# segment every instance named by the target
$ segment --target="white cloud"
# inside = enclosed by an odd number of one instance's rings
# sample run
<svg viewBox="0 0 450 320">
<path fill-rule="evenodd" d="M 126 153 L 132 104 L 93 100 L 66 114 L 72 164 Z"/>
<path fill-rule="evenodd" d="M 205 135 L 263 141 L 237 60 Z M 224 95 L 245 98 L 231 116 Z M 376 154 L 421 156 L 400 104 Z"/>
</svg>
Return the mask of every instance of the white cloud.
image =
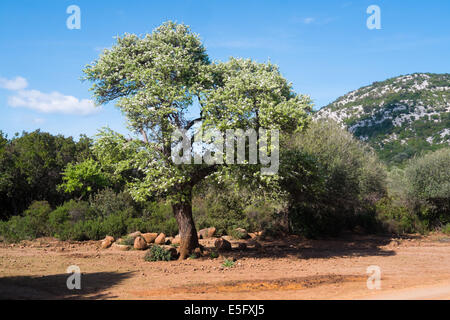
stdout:
<svg viewBox="0 0 450 320">
<path fill-rule="evenodd" d="M 19 90 L 16 95 L 8 98 L 8 104 L 13 107 L 24 107 L 45 113 L 60 113 L 67 114 L 86 115 L 98 112 L 101 108 L 96 107 L 92 101 L 88 99 L 81 99 L 71 96 L 67 96 L 57 92 L 47 93 L 43 93 L 37 90 Z"/>
<path fill-rule="evenodd" d="M 309 17 L 303 19 L 303 23 L 308 24 L 309 24 L 315 21 L 315 18 Z"/>
<path fill-rule="evenodd" d="M 15 91 L 15 95 L 8 98 L 8 104 L 13 107 L 23 107 L 46 113 L 57 113 L 81 115 L 86 115 L 98 112 L 101 108 L 95 106 L 91 100 L 87 99 L 79 99 L 75 97 L 62 94 L 58 92 L 47 93 L 43 93 L 37 90 L 24 90 L 28 87 L 28 83 L 26 79 L 19 76 L 11 80 L 0 77 L 0 88 Z"/>
<path fill-rule="evenodd" d="M 5 78 L 0 77 L 0 88 L 1 88 L 14 91 L 19 90 L 25 89 L 28 85 L 28 83 L 26 79 L 18 76 L 14 79 L 10 80 Z"/>
</svg>

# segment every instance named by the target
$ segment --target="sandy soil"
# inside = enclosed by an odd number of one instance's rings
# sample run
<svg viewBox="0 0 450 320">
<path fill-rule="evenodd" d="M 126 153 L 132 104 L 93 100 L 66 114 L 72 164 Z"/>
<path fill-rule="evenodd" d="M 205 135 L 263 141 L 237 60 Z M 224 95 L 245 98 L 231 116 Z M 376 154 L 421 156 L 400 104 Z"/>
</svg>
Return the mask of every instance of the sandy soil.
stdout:
<svg viewBox="0 0 450 320">
<path fill-rule="evenodd" d="M 0 299 L 226 299 L 450 299 L 450 237 L 440 234 L 433 234 L 426 237 L 414 236 L 396 239 L 376 236 L 349 236 L 345 239 L 319 240 L 306 240 L 296 237 L 291 237 L 278 241 L 262 241 L 262 250 L 249 246 L 244 252 L 236 249 L 238 242 L 233 242 L 233 251 L 216 259 L 204 258 L 192 260 L 164 262 L 144 262 L 144 251 L 118 251 L 114 249 L 100 249 L 99 242 L 63 242 L 48 238 L 11 245 L 0 242 Z M 66 271 L 71 264 L 81 268 L 81 290 L 68 290 L 66 284 L 69 275 Z M 369 290 L 367 286 L 367 266 L 380 266 L 381 274 L 381 288 Z M 224 269 L 222 265 L 224 258 L 236 258 L 234 267 Z M 211 247 L 214 240 L 200 240 L 207 247 Z"/>
</svg>

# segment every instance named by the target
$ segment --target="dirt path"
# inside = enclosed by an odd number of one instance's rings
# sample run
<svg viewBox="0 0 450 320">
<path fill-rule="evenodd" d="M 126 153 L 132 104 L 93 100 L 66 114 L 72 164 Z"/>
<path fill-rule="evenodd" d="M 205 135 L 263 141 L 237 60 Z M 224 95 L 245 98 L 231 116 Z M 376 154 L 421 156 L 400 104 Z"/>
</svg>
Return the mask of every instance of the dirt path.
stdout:
<svg viewBox="0 0 450 320">
<path fill-rule="evenodd" d="M 293 237 L 279 241 L 262 242 L 263 248 L 258 250 L 251 247 L 243 252 L 235 249 L 227 255 L 214 259 L 205 258 L 193 260 L 165 262 L 144 262 L 142 251 L 116 251 L 112 249 L 101 250 L 98 242 L 71 243 L 48 239 L 41 239 L 12 246 L 0 243 L 0 299 L 59 299 L 63 298 L 80 299 L 450 299 L 450 238 L 443 235 L 435 234 L 424 238 L 419 236 L 401 239 L 369 236 L 352 237 L 347 239 L 311 241 Z M 66 270 L 71 264 L 81 268 L 81 290 L 68 290 L 66 284 L 67 276 Z M 369 276 L 366 272 L 368 266 L 379 266 L 381 273 L 381 289 L 368 290 L 366 282 Z M 237 259 L 233 268 L 223 268 L 222 264 L 225 257 Z M 212 246 L 212 241 L 202 240 L 204 246 Z"/>
</svg>

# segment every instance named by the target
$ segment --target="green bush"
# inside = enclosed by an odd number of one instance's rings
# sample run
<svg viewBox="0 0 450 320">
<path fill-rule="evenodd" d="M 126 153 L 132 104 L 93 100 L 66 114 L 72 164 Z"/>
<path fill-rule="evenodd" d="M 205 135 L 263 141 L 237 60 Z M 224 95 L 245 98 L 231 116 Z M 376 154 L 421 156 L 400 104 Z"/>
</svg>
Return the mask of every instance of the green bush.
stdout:
<svg viewBox="0 0 450 320">
<path fill-rule="evenodd" d="M 117 193 L 113 190 L 108 188 L 98 192 L 98 193 L 94 195 L 89 197 L 89 202 L 92 208 L 95 212 L 97 216 L 103 217 L 107 217 L 112 214 L 126 210 L 131 210 L 133 216 L 136 214 L 138 205 L 135 203 L 129 194 L 125 192 L 121 192 Z"/>
<path fill-rule="evenodd" d="M 442 228 L 442 232 L 448 235 L 450 235 L 450 223 L 448 223 Z"/>
<path fill-rule="evenodd" d="M 345 230 L 351 230 L 355 228 L 357 223 L 362 222 L 366 224 L 375 220 L 370 218 L 376 201 L 383 197 L 386 192 L 386 172 L 384 167 L 378 160 L 375 154 L 366 145 L 355 138 L 348 132 L 332 121 L 312 122 L 309 128 L 304 132 L 293 136 L 282 142 L 282 151 L 280 167 L 280 184 L 288 199 L 289 227 L 291 232 L 302 234 L 308 237 L 331 236 L 336 236 Z"/>
<path fill-rule="evenodd" d="M 153 245 L 146 253 L 143 260 L 151 262 L 158 261 L 170 261 L 172 257 L 171 251 L 167 250 L 166 250 L 162 247 L 157 245 Z"/>
</svg>

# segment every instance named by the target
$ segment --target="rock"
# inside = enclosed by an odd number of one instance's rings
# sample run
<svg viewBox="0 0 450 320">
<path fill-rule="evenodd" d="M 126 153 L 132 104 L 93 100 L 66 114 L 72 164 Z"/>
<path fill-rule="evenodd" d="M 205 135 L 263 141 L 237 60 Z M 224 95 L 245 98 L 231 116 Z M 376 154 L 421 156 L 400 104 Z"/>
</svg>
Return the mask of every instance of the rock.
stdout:
<svg viewBox="0 0 450 320">
<path fill-rule="evenodd" d="M 251 239 L 255 239 L 259 236 L 255 233 L 248 233 L 248 234 Z"/>
<path fill-rule="evenodd" d="M 113 248 L 120 251 L 126 251 L 130 249 L 130 246 L 117 244 L 118 243 L 114 243 L 112 246 L 112 248 Z"/>
<path fill-rule="evenodd" d="M 176 244 L 174 245 L 179 244 L 177 245 L 181 244 L 181 238 L 178 234 L 172 241 L 172 244 Z"/>
<path fill-rule="evenodd" d="M 238 249 L 241 250 L 246 250 L 247 248 L 247 247 L 246 243 L 239 243 L 238 245 Z"/>
<path fill-rule="evenodd" d="M 160 233 L 155 240 L 154 243 L 158 245 L 162 245 L 165 244 L 165 235 L 164 233 Z"/>
<path fill-rule="evenodd" d="M 111 247 L 112 243 L 110 239 L 105 239 L 101 241 L 101 247 L 102 249 L 106 249 L 110 247 Z"/>
<path fill-rule="evenodd" d="M 127 236 L 131 238 L 137 238 L 135 237 L 141 236 L 141 232 L 140 231 L 136 231 L 136 232 L 131 233 Z"/>
<path fill-rule="evenodd" d="M 199 233 L 201 232 L 197 232 L 197 235 L 198 239 L 203 239 L 203 236 Z"/>
<path fill-rule="evenodd" d="M 211 238 L 213 237 L 216 231 L 216 228 L 212 227 L 210 228 L 201 229 L 198 233 L 201 237 L 202 239 Z"/>
<path fill-rule="evenodd" d="M 112 243 L 115 242 L 115 238 L 111 236 L 106 236 L 104 240 L 108 240 Z"/>
<path fill-rule="evenodd" d="M 147 243 L 145 239 L 141 236 L 139 236 L 135 238 L 134 245 L 134 249 L 139 250 L 143 250 L 147 249 Z"/>
<path fill-rule="evenodd" d="M 229 251 L 232 249 L 231 244 L 230 242 L 223 238 L 218 238 L 217 240 L 216 238 L 214 245 L 217 250 L 222 251 Z"/>
<path fill-rule="evenodd" d="M 165 244 L 168 245 L 172 244 L 174 239 L 173 237 L 167 237 L 165 240 Z"/>
<path fill-rule="evenodd" d="M 148 244 L 153 243 L 157 237 L 159 235 L 156 233 L 145 233 L 141 235 L 145 240 L 147 243 Z"/>
<path fill-rule="evenodd" d="M 222 236 L 222 239 L 224 239 L 228 241 L 231 241 L 232 239 L 232 237 L 227 235 L 226 236 Z"/>
</svg>

